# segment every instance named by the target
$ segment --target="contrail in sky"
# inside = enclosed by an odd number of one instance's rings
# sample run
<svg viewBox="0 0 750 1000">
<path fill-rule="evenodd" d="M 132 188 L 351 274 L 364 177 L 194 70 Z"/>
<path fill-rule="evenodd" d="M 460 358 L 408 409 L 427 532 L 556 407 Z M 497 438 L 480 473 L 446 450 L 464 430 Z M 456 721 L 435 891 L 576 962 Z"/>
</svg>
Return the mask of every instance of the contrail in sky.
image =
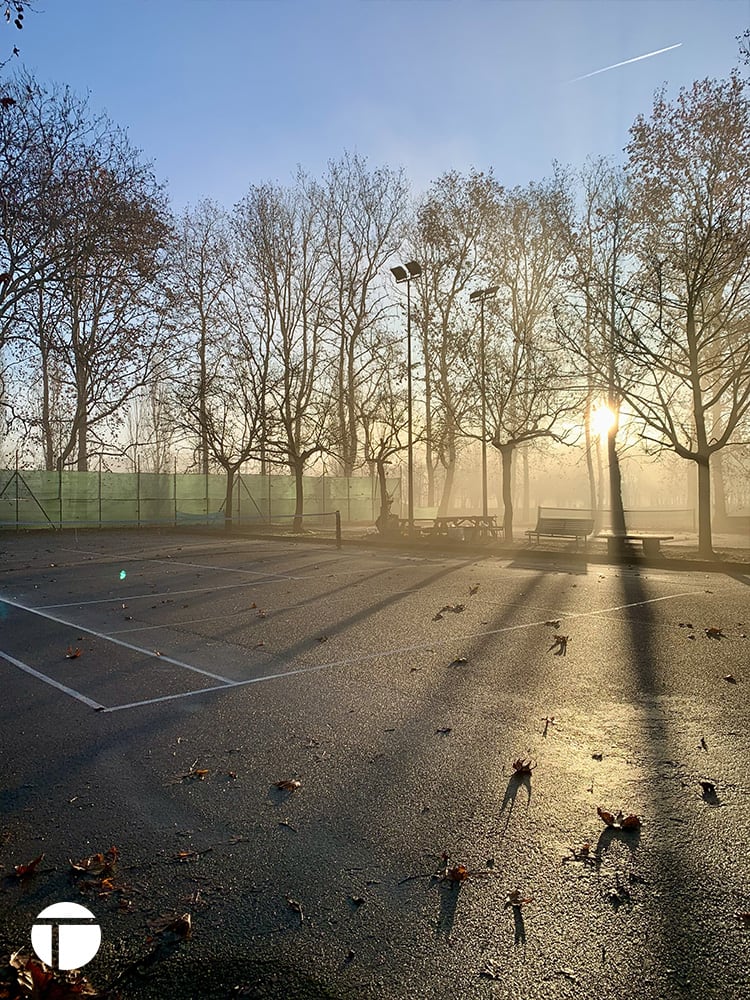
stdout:
<svg viewBox="0 0 750 1000">
<path fill-rule="evenodd" d="M 577 82 L 622 66 L 649 58 L 667 52 L 676 48 L 680 47 L 683 43 L 677 43 L 667 47 L 619 62 L 583 75 L 568 81 L 570 83 Z"/>
</svg>

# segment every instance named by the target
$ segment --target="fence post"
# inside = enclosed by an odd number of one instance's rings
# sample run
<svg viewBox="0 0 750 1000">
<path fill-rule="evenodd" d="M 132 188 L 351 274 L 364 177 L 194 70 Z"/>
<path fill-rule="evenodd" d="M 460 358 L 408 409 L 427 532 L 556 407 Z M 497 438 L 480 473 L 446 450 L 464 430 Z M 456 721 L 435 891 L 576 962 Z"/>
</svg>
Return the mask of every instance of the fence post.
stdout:
<svg viewBox="0 0 750 1000">
<path fill-rule="evenodd" d="M 241 479 L 241 469 L 237 468 L 236 486 L 237 490 L 236 511 L 236 523 L 237 527 L 241 527 L 241 491 L 240 487 Z"/>
<path fill-rule="evenodd" d="M 271 479 L 271 475 L 269 470 L 267 482 L 268 488 L 268 520 L 270 525 L 272 519 L 272 498 Z"/>
<path fill-rule="evenodd" d="M 100 453 L 98 476 L 98 513 L 99 529 L 102 530 L 102 457 Z"/>
<path fill-rule="evenodd" d="M 140 529 L 141 520 L 140 497 L 140 460 L 138 457 L 137 462 L 136 480 L 137 504 L 137 525 Z"/>
<path fill-rule="evenodd" d="M 341 522 L 340 511 L 336 509 L 335 513 L 336 535 L 336 545 L 337 549 L 341 548 L 342 535 L 341 530 Z"/>
<path fill-rule="evenodd" d="M 321 478 L 322 485 L 321 494 L 321 513 L 324 514 L 326 513 L 326 480 L 325 473 L 322 473 Z"/>
<path fill-rule="evenodd" d="M 63 505 L 62 482 L 62 464 L 60 460 L 58 460 L 58 490 L 59 512 L 59 529 L 62 530 L 63 524 Z"/>
<path fill-rule="evenodd" d="M 347 519 L 348 523 L 351 523 L 351 476 L 346 476 L 347 484 Z"/>
<path fill-rule="evenodd" d="M 19 471 L 18 464 L 18 451 L 16 448 L 15 457 L 15 502 L 16 524 L 16 531 L 20 531 L 19 520 L 19 482 L 18 475 Z"/>
<path fill-rule="evenodd" d="M 205 507 L 206 527 L 209 523 L 209 496 L 208 473 L 208 469 L 206 469 L 205 474 Z"/>
<path fill-rule="evenodd" d="M 178 520 L 177 513 L 177 459 L 176 455 L 174 461 L 173 484 L 173 504 L 174 522 L 174 526 L 176 529 Z"/>
</svg>

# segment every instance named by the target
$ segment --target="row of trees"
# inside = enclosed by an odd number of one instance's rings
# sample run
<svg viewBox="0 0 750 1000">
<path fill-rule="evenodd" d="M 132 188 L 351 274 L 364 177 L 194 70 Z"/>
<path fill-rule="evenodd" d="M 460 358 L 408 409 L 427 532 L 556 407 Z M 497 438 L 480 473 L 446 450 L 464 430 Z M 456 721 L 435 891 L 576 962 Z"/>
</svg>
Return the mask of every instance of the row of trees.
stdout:
<svg viewBox="0 0 750 1000">
<path fill-rule="evenodd" d="M 411 286 L 416 438 L 427 469 L 429 501 L 447 509 L 461 449 L 483 438 L 502 455 L 505 537 L 513 537 L 510 465 L 518 453 L 527 474 L 530 449 L 546 441 L 566 444 L 585 439 L 595 509 L 594 410 L 612 413 L 606 436 L 614 528 L 622 527 L 618 450 L 636 437 L 654 453 L 667 448 L 698 468 L 700 547 L 711 553 L 711 471 L 728 445 L 747 443 L 750 424 L 750 111 L 745 84 L 735 73 L 728 80 L 699 82 L 670 103 L 662 93 L 632 127 L 624 168 L 593 160 L 578 172 L 557 166 L 549 179 L 507 191 L 491 173 L 445 173 L 414 203 L 402 170 L 372 169 L 359 156 L 345 155 L 317 179 L 299 171 L 291 184 L 257 184 L 229 211 L 207 200 L 173 217 L 164 190 L 125 134 L 67 90 L 47 91 L 26 75 L 5 86 L 0 117 L 0 397 L 8 433 L 51 468 L 87 468 L 92 456 L 137 450 L 156 471 L 166 469 L 177 442 L 192 441 L 198 470 L 220 467 L 226 472 L 228 517 L 235 473 L 248 463 L 287 468 L 297 479 L 298 515 L 302 514 L 302 471 L 323 454 L 347 475 L 363 467 L 385 479 L 386 464 L 400 459 L 406 446 L 404 302 L 390 279 L 389 264 L 414 259 L 423 269 Z M 485 301 L 484 339 L 470 291 L 492 286 L 498 291 Z"/>
</svg>

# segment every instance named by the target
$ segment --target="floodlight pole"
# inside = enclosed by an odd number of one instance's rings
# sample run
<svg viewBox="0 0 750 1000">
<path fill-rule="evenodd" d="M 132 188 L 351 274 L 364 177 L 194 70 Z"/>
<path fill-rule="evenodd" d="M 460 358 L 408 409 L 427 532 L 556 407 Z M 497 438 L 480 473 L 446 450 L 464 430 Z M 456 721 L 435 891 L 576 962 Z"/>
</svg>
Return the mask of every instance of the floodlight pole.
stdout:
<svg viewBox="0 0 750 1000">
<path fill-rule="evenodd" d="M 485 299 L 495 296 L 499 286 L 491 286 L 483 289 L 470 293 L 470 301 L 479 301 L 480 305 L 480 380 L 481 402 L 481 432 L 482 438 L 481 442 L 482 458 L 482 515 L 484 519 L 488 517 L 487 447 L 486 436 L 486 379 L 485 356 L 485 323 L 484 319 L 485 313 L 484 307 Z"/>
<path fill-rule="evenodd" d="M 413 471 L 413 419 L 412 374 L 411 326 L 410 291 L 410 284 L 412 279 L 418 277 L 422 272 L 420 265 L 414 261 L 410 261 L 404 266 L 397 266 L 390 269 L 397 283 L 406 282 L 407 296 L 407 484 L 408 504 L 407 508 L 408 530 L 409 537 L 413 537 L 414 529 L 414 494 Z"/>
</svg>

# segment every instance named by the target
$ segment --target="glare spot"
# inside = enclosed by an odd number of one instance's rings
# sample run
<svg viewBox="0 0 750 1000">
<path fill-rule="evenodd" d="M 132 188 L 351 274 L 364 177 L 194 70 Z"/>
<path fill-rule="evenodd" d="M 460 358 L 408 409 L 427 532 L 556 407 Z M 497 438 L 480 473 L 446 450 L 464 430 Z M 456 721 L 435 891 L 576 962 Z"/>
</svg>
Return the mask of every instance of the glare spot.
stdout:
<svg viewBox="0 0 750 1000">
<path fill-rule="evenodd" d="M 120 580 L 124 580 L 125 579 L 127 574 L 125 570 L 121 570 L 119 576 Z"/>
</svg>

